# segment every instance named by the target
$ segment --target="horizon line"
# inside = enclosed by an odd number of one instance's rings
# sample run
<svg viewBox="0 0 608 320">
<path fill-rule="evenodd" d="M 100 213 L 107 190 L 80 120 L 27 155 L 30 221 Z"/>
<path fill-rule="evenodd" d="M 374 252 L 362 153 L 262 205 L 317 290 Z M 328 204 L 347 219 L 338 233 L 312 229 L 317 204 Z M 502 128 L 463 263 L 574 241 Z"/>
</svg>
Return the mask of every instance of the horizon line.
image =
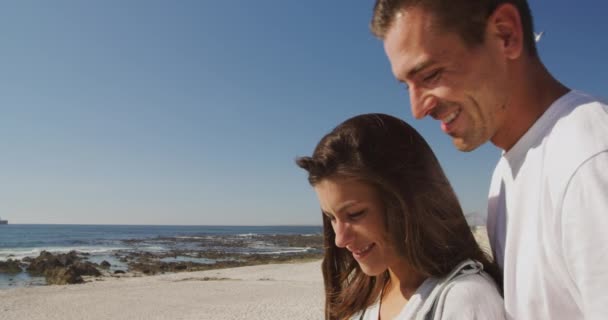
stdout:
<svg viewBox="0 0 608 320">
<path fill-rule="evenodd" d="M 308 227 L 306 226 L 315 227 L 322 227 L 321 224 L 275 224 L 244 225 L 216 224 L 155 224 L 119 224 L 97 223 L 11 223 L 7 225 L 79 225 L 112 226 L 190 226 L 213 227 L 293 227 Z"/>
</svg>

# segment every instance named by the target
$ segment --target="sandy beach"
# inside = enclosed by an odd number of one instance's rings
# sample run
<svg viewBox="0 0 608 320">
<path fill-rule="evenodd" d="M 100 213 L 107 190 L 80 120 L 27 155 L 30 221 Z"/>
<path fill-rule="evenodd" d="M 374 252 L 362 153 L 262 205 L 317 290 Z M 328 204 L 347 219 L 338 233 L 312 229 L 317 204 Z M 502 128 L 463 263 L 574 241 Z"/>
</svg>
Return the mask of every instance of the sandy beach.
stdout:
<svg viewBox="0 0 608 320">
<path fill-rule="evenodd" d="M 247 319 L 322 319 L 324 297 L 320 260 L 310 262 L 267 264 L 234 268 L 162 274 L 147 276 L 133 276 L 137 273 L 129 273 L 125 276 L 89 277 L 84 284 L 23 287 L 0 290 L 0 320 L 43 319 L 71 320 L 92 319 Z M 473 230 L 477 240 L 485 250 L 489 251 L 486 228 L 477 227 Z"/>
<path fill-rule="evenodd" d="M 129 278 L 107 278 L 78 285 L 60 285 L 0 290 L 0 320 L 42 319 L 73 320 L 92 319 L 231 319 L 323 319 L 323 284 L 319 261 L 312 262 L 289 264 L 272 264 L 226 269 L 179 273 Z"/>
</svg>

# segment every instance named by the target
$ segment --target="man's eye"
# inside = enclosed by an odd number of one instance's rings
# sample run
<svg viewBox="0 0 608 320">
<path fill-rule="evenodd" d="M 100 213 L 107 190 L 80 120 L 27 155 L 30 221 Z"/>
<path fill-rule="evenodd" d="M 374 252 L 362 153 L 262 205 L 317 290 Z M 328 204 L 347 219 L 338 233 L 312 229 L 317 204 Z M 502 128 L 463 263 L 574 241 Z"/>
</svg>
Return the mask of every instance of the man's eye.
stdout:
<svg viewBox="0 0 608 320">
<path fill-rule="evenodd" d="M 433 72 L 425 77 L 424 77 L 423 81 L 426 83 L 430 82 L 434 80 L 438 79 L 441 73 L 441 70 L 439 69 Z"/>
</svg>

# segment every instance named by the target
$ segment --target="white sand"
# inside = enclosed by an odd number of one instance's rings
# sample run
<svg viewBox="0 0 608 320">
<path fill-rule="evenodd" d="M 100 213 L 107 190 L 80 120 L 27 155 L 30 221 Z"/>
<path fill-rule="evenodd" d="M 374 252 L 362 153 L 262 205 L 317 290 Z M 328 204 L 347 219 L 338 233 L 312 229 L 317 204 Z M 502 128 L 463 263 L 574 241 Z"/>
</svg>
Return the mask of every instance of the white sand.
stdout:
<svg viewBox="0 0 608 320">
<path fill-rule="evenodd" d="M 305 263 L 264 265 L 229 269 L 202 271 L 119 279 L 111 278 L 79 285 L 49 286 L 0 290 L 0 319 L 30 320 L 45 319 L 69 320 L 98 319 L 246 319 L 322 319 L 324 297 L 320 261 Z M 217 278 L 230 278 L 227 280 L 204 280 L 204 277 Z"/>
<path fill-rule="evenodd" d="M 174 319 L 244 319 L 252 320 L 260 319 L 322 319 L 324 297 L 320 261 L 295 264 L 274 264 L 240 268 L 191 272 L 132 278 L 110 278 L 79 285 L 53 286 L 23 288 L 0 290 L 0 320 L 33 320 L 42 319 L 46 320 L 125 319 L 133 320 Z M 475 230 L 475 236 L 485 250 L 489 250 L 486 229 L 480 227 Z M 219 278 L 229 278 L 225 280 L 214 280 Z"/>
</svg>

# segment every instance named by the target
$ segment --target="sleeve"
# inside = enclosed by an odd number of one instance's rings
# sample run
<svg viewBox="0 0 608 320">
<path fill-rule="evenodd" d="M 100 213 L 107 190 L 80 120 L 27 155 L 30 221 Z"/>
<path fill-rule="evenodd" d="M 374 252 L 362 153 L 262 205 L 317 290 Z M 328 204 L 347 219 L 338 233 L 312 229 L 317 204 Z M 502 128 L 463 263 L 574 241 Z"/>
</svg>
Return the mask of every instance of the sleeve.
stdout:
<svg viewBox="0 0 608 320">
<path fill-rule="evenodd" d="M 579 293 L 580 301 L 577 302 L 583 313 L 585 319 L 604 319 L 608 313 L 608 295 L 606 291 L 608 287 L 608 151 L 604 151 L 585 162 L 576 172 L 568 184 L 562 203 L 562 246 L 567 269 Z"/>
<path fill-rule="evenodd" d="M 485 320 L 489 319 L 502 320 L 506 319 L 506 317 L 503 300 L 494 284 L 480 275 L 476 274 L 459 278 L 457 281 L 453 282 L 438 306 L 438 311 L 434 320 Z"/>
</svg>

